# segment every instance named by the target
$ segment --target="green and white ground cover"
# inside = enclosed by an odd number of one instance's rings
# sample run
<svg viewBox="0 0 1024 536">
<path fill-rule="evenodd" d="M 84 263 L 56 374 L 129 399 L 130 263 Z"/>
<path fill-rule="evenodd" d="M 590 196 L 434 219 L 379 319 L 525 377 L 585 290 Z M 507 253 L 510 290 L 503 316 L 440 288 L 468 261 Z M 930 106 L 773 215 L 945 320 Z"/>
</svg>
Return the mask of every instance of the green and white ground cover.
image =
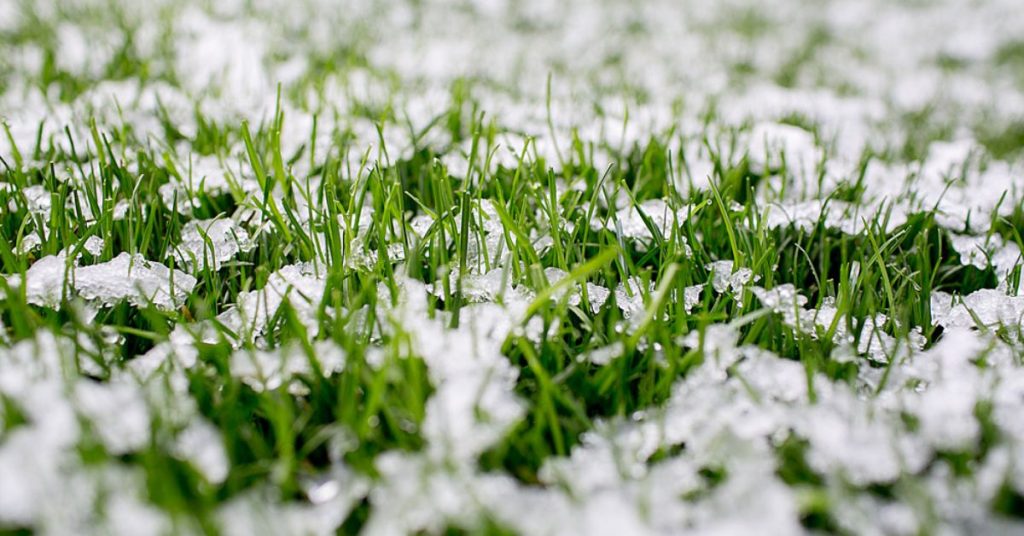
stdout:
<svg viewBox="0 0 1024 536">
<path fill-rule="evenodd" d="M 1021 235 L 1024 228 L 1024 12 L 1015 0 L 979 2 L 635 2 L 217 1 L 0 0 L 0 265 L 0 532 L 74 534 L 258 533 L 795 534 L 814 531 L 857 534 L 1015 533 L 1024 530 L 1024 358 Z"/>
</svg>

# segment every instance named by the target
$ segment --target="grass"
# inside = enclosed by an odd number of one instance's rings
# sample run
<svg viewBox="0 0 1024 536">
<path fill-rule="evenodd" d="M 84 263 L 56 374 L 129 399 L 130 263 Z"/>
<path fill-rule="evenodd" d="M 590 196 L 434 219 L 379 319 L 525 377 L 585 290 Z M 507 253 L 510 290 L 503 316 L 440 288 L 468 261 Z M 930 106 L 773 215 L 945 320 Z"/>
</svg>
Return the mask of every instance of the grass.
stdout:
<svg viewBox="0 0 1024 536">
<path fill-rule="evenodd" d="M 25 282 L 33 265 L 47 256 L 66 255 L 68 268 L 104 263 L 125 251 L 191 274 L 197 283 L 174 308 L 88 303 L 69 280 L 56 307 L 35 304 L 27 287 L 0 277 L 0 369 L 17 348 L 50 333 L 72 347 L 59 375 L 67 382 L 115 383 L 134 376 L 144 357 L 184 343 L 195 362 L 183 367 L 167 356 L 154 376 L 133 378 L 147 393 L 168 392 L 220 433 L 229 468 L 218 482 L 175 452 L 174 439 L 185 426 L 172 403 L 148 401 L 154 419 L 140 447 L 116 453 L 86 418 L 75 450 L 82 467 L 128 466 L 142 473 L 144 498 L 172 519 L 171 531 L 217 533 L 223 505 L 268 486 L 282 503 L 310 503 L 309 481 L 341 463 L 369 481 L 382 478 L 379 461 L 385 454 L 428 452 L 436 438 L 425 431 L 446 378 L 419 338 L 426 324 L 440 337 L 473 329 L 484 315 L 473 292 L 479 276 L 496 270 L 506 283 L 493 299 L 515 326 L 495 341 L 522 413 L 504 424 L 486 412 L 486 379 L 473 401 L 479 422 L 499 421 L 497 439 L 469 454 L 481 474 L 504 474 L 525 487 L 547 488 L 544 465 L 571 456 L 602 423 L 635 420 L 668 404 L 682 383 L 714 357 L 713 327 L 729 326 L 742 348 L 756 348 L 801 365 L 810 406 L 827 394 L 822 382 L 847 386 L 869 400 L 886 392 L 891 370 L 902 366 L 901 348 L 920 338 L 925 352 L 943 340 L 944 329 L 933 317 L 932 297 L 940 293 L 964 296 L 1002 283 L 994 267 L 964 266 L 936 206 L 902 215 L 895 200 L 869 210 L 863 180 L 873 155 L 865 149 L 861 167 L 822 196 L 823 207 L 862 206 L 856 233 L 836 229 L 824 210 L 808 225 L 769 225 L 773 179 L 796 180 L 792 169 L 757 169 L 737 146 L 750 125 L 724 132 L 710 127 L 695 136 L 670 130 L 629 145 L 556 135 L 549 76 L 545 109 L 556 160 L 545 159 L 535 139 L 503 128 L 475 96 L 485 90 L 468 78 L 451 85 L 448 105 L 420 132 L 403 123 L 399 109 L 358 105 L 356 112 L 374 120 L 378 139 L 367 149 L 360 134 L 343 126 L 325 133 L 316 120 L 294 144 L 294 88 L 278 88 L 276 108 L 262 121 L 224 121 L 195 109 L 192 133 L 161 110 L 159 140 L 137 134 L 134 125 L 91 119 L 52 137 L 44 123 L 33 145 L 14 146 L 0 163 L 0 249 L 0 271 Z M 37 84 L 70 103 L 104 80 L 177 81 L 134 55 L 126 43 L 96 81 L 57 69 L 51 28 L 31 21 L 1 42 L 38 44 L 45 54 Z M 800 520 L 805 528 L 837 533 L 834 480 L 808 461 L 809 441 L 790 430 L 772 445 L 777 478 L 801 492 Z M 173 254 L 188 221 L 228 217 L 252 236 L 252 248 L 214 267 L 217 237 L 210 236 L 190 267 Z M 268 308 L 265 327 L 225 320 L 252 292 L 272 287 L 277 273 L 302 264 L 323 287 L 311 297 L 295 284 L 279 307 Z M 903 119 L 908 138 L 880 158 L 892 161 L 921 161 L 930 143 L 951 133 L 927 108 Z M 834 310 L 833 321 L 796 325 L 754 295 L 751 285 L 770 290 L 792 284 L 808 302 L 799 311 Z M 302 364 L 291 379 L 260 389 L 241 370 L 239 356 L 261 353 Z M 946 463 L 970 475 L 1001 434 L 983 403 L 977 419 L 990 424 L 978 449 L 933 453 L 931 464 Z M 33 421 L 21 402 L 0 390 L 0 445 Z M 914 502 L 921 469 L 877 488 L 848 486 L 853 492 Z M 1020 127 L 1015 124 L 979 138 L 993 158 L 1009 158 L 1020 152 Z M 690 147 L 699 146 L 712 162 L 708 188 L 681 188 Z M 795 86 L 815 44 L 830 39 L 818 30 L 775 75 L 782 86 Z M 981 232 L 1024 247 L 1019 209 L 1010 217 L 995 216 Z M 684 499 L 699 502 L 730 478 L 726 467 L 701 467 L 701 485 Z M 713 262 L 732 261 L 732 273 L 750 270 L 749 283 L 712 291 Z M 1021 517 L 1022 493 L 1007 482 L 990 505 L 993 513 Z M 362 498 L 337 530 L 346 534 L 365 529 L 375 509 L 372 498 Z M 420 318 L 402 317 L 404 289 L 415 283 L 430 286 Z M 449 532 L 517 532 L 497 518 L 475 523 L 446 522 Z M 354 51 L 313 61 L 325 73 L 366 62 Z M 850 361 L 844 351 L 884 337 L 899 342 Z M 738 33 L 757 35 L 769 25 L 753 12 L 736 22 Z M 651 465 L 689 453 L 684 444 L 663 446 L 644 463 Z M 409 127 L 410 151 L 391 146 L 387 133 Z M 325 369 L 325 347 L 345 355 L 341 369 Z M 200 168 L 200 160 L 228 171 L 222 186 Z M 725 371 L 760 398 L 741 370 L 742 358 Z M 817 133 L 813 119 L 793 114 L 782 121 Z M 6 522 L 0 531 L 32 531 L 33 523 Z M 580 358 L 613 347 L 606 364 Z M 1012 330 L 996 333 L 1021 356 Z M 705 284 L 696 303 L 687 304 L 687 290 Z M 325 79 L 301 82 L 323 96 Z M 652 201 L 664 202 L 672 217 L 652 212 Z M 92 236 L 104 240 L 98 253 L 84 248 Z M 474 347 L 451 347 L 450 352 L 471 359 Z M 863 376 L 881 376 L 873 391 L 864 389 Z M 1000 61 L 1016 62 L 1016 49 L 1006 49 Z M 610 290 L 607 302 L 592 293 L 593 288 Z M 517 303 L 513 286 L 528 297 Z M 328 134 L 325 153 L 316 140 Z M 719 121 L 711 107 L 705 121 Z"/>
<path fill-rule="evenodd" d="M 930 213 L 915 214 L 904 224 L 887 230 L 884 212 L 873 217 L 862 234 L 847 235 L 828 229 L 822 219 L 809 232 L 792 228 L 768 229 L 750 190 L 759 178 L 749 174 L 745 163 L 716 162 L 713 189 L 682 198 L 672 189 L 674 156 L 656 139 L 649 146 L 629 148 L 607 172 L 595 169 L 583 152 L 572 153 L 561 178 L 544 162 L 523 158 L 514 168 L 489 170 L 477 164 L 495 149 L 485 136 L 494 126 L 473 122 L 470 178 L 451 176 L 426 146 L 411 160 L 376 165 L 353 177 L 330 155 L 318 170 L 316 187 L 287 172 L 279 140 L 283 111 L 271 124 L 196 134 L 209 139 L 241 139 L 261 193 L 247 198 L 237 192 L 214 196 L 195 190 L 194 219 L 229 214 L 248 203 L 254 211 L 252 226 L 269 229 L 257 237 L 255 248 L 217 270 L 202 268 L 197 273 L 198 284 L 180 309 L 169 311 L 120 305 L 101 311 L 89 325 L 69 316 L 75 297 L 56 311 L 26 304 L 24 293 L 10 288 L 0 310 L 10 343 L 33 338 L 41 330 L 86 336 L 100 343 L 101 378 L 165 340 L 174 326 L 213 320 L 245 291 L 264 286 L 270 273 L 295 262 L 313 262 L 327 271 L 327 284 L 314 326 L 304 325 L 287 302 L 271 319 L 262 344 L 269 348 L 294 348 L 318 370 L 314 341 L 331 340 L 349 355 L 344 371 L 331 376 L 301 376 L 306 393 L 296 398 L 279 389 L 256 393 L 230 374 L 231 332 L 216 335 L 222 342 L 197 344 L 199 366 L 188 373 L 188 389 L 201 414 L 223 431 L 232 469 L 223 485 L 211 486 L 155 442 L 131 460 L 145 469 L 151 501 L 169 511 L 192 515 L 205 527 L 216 504 L 262 482 L 271 481 L 285 497 L 301 497 L 297 482 L 302 474 L 324 469 L 330 462 L 326 444 L 331 434 L 344 433 L 353 443 L 344 460 L 355 469 L 374 475 L 374 457 L 385 450 L 420 450 L 424 442 L 418 433 L 432 389 L 423 363 L 400 330 L 382 339 L 373 333 L 391 305 L 375 291 L 381 285 L 393 288 L 401 273 L 428 284 L 441 279 L 448 268 L 488 270 L 486 255 L 471 260 L 467 251 L 481 247 L 489 203 L 504 229 L 496 246 L 508 250 L 504 267 L 514 282 L 540 291 L 528 314 L 540 319 L 548 336 L 539 341 L 513 334 L 502 349 L 519 374 L 516 391 L 528 404 L 525 418 L 480 458 L 483 469 L 504 470 L 527 483 L 536 483 L 539 466 L 551 456 L 566 456 L 595 419 L 630 414 L 666 401 L 676 380 L 701 361 L 699 349 L 680 348 L 677 337 L 757 308 L 750 294 L 707 296 L 688 313 L 682 305 L 683 288 L 709 280 L 706 264 L 725 258 L 751 270 L 764 288 L 793 283 L 817 306 L 832 299 L 855 342 L 865 333 L 859 319 L 886 314 L 885 331 L 901 339 L 917 328 L 931 341 L 937 334 L 930 317 L 930 293 L 939 290 L 962 294 L 995 285 L 993 274 L 962 267 Z M 2 251 L 4 273 L 23 273 L 35 258 L 52 255 L 93 235 L 106 238 L 104 251 L 90 261 L 106 261 L 120 250 L 166 260 L 183 227 L 183 215 L 160 200 L 158 187 L 185 173 L 163 154 L 140 151 L 131 156 L 142 180 L 126 173 L 111 143 L 116 133 L 93 130 L 93 141 L 104 147 L 86 167 L 78 155 L 50 146 L 31 151 L 54 163 L 46 168 L 9 165 L 2 178 L 20 188 L 1 195 L 0 204 L 14 206 L 0 218 L 5 236 L 23 236 L 29 228 L 47 235 L 37 252 L 19 255 L 8 246 Z M 831 360 L 832 337 L 795 331 L 773 314 L 755 318 L 739 330 L 741 341 L 803 363 L 809 374 L 850 382 L 851 368 Z M 633 277 L 652 283 L 641 326 L 629 339 L 623 336 L 624 319 L 618 307 L 605 306 L 596 313 L 554 298 L 566 284 L 588 282 L 611 288 Z M 653 239 L 642 245 L 623 241 L 618 212 L 600 208 L 604 197 L 626 192 L 631 207 L 662 196 L 674 207 L 690 206 L 688 216 L 672 223 L 670 236 L 646 218 Z M 461 277 L 429 303 L 428 316 L 448 314 L 456 327 L 464 301 Z M 49 219 L 30 211 L 24 188 L 38 184 L 52 190 Z M 607 367 L 579 363 L 575 357 L 618 341 L 626 344 Z M 411 239 L 410 215 L 429 214 L 435 221 L 419 240 Z M 84 200 L 54 178 L 61 170 L 81 177 Z M 570 275 L 553 287 L 538 275 L 543 268 L 563 269 Z M 131 202 L 124 219 L 114 219 L 112 205 L 121 198 Z M 383 364 L 366 363 L 371 345 L 383 350 Z M 530 236 L 550 232 L 551 244 L 538 250 Z M 557 184 L 566 176 L 582 186 L 559 194 Z M 798 460 L 781 464 L 782 475 L 802 472 Z M 350 260 L 372 252 L 377 258 L 353 268 Z M 367 202 L 374 212 L 370 222 L 359 222 Z M 110 331 L 124 337 L 117 345 L 103 342 Z M 366 224 L 362 238 L 347 231 Z M 390 257 L 400 252 L 404 267 Z"/>
</svg>

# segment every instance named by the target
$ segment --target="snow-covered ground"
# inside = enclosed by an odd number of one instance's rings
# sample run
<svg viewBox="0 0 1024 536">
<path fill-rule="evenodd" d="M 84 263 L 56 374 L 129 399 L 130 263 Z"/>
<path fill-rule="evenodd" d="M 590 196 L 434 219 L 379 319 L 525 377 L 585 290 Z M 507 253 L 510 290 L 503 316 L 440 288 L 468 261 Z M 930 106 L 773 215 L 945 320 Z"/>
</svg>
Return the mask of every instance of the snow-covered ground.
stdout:
<svg viewBox="0 0 1024 536">
<path fill-rule="evenodd" d="M 228 534 L 437 533 L 449 528 L 531 534 L 791 534 L 817 530 L 858 534 L 1013 534 L 1024 530 L 1024 304 L 1021 251 L 1024 211 L 1024 10 L 1018 1 L 613 1 L 256 1 L 0 0 L 0 216 L 6 284 L 0 288 L 0 527 L 59 534 L 153 534 L 221 531 Z M 594 395 L 648 366 L 662 387 L 638 381 L 629 390 L 665 390 L 638 409 Z M 848 241 L 861 249 L 809 261 L 806 278 L 775 269 L 787 259 L 815 255 L 814 240 Z M 516 436 L 555 446 L 514 471 Z M 731 169 L 750 178 L 750 190 L 719 197 Z M 509 200 L 494 193 L 533 180 L 530 197 Z M 638 187 L 654 169 L 668 169 L 660 190 Z M 453 177 L 446 197 L 427 170 Z"/>
</svg>

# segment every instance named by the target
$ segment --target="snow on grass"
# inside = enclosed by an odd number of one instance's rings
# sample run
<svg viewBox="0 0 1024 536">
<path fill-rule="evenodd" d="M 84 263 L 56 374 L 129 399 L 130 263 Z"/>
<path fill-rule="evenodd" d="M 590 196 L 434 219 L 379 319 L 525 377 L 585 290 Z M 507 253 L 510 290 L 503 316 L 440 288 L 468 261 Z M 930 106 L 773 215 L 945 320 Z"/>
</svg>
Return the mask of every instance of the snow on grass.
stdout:
<svg viewBox="0 0 1024 536">
<path fill-rule="evenodd" d="M 0 512 L 0 532 L 151 534 L 181 533 L 274 534 L 505 532 L 529 534 L 895 534 L 1016 533 L 1024 528 L 1024 273 L 1024 52 L 1024 18 L 1016 2 L 744 2 L 438 1 L 332 2 L 74 2 L 0 3 Z"/>
</svg>

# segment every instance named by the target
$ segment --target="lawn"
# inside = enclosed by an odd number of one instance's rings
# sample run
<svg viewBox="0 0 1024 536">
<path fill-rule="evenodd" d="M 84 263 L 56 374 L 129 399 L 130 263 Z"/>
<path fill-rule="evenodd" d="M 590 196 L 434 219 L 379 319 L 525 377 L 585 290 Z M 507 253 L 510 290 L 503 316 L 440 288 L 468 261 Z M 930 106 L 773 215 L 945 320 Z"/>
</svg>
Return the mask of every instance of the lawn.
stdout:
<svg viewBox="0 0 1024 536">
<path fill-rule="evenodd" d="M 0 534 L 695 534 L 1018 534 L 1024 529 L 1024 14 L 1017 1 L 864 1 L 405 0 L 334 2 L 327 0 L 0 0 Z"/>
</svg>

